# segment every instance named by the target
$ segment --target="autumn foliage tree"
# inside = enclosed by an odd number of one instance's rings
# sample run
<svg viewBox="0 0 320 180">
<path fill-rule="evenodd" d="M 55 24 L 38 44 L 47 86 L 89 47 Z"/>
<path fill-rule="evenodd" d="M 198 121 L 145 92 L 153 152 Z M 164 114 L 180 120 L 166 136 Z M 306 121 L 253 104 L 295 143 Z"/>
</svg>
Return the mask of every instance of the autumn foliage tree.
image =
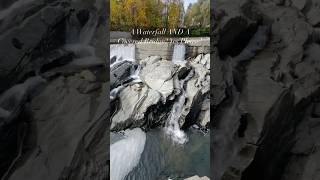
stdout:
<svg viewBox="0 0 320 180">
<path fill-rule="evenodd" d="M 183 19 L 183 4 L 182 0 L 110 0 L 110 14 L 111 30 L 125 30 L 127 31 L 133 28 L 163 28 L 161 27 L 175 28 L 181 25 L 181 19 Z"/>
<path fill-rule="evenodd" d="M 206 27 L 210 25 L 210 1 L 208 0 L 198 0 L 197 2 L 189 5 L 186 12 L 184 19 L 184 22 L 185 26 L 189 27 L 192 26 L 202 27 Z"/>
<path fill-rule="evenodd" d="M 168 28 L 174 28 L 178 27 L 180 18 L 180 8 L 181 8 L 178 2 L 173 1 L 173 2 L 169 4 L 168 11 Z"/>
</svg>

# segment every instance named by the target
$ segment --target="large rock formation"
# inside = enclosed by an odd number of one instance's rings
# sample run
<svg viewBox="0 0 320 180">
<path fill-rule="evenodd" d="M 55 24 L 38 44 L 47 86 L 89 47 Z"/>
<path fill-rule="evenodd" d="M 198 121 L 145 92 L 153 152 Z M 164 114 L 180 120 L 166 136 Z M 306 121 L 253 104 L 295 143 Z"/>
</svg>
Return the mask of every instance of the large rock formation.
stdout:
<svg viewBox="0 0 320 180">
<path fill-rule="evenodd" d="M 177 65 L 170 61 L 161 59 L 160 56 L 151 56 L 139 62 L 140 66 L 138 75 L 140 79 L 139 81 L 133 81 L 116 88 L 117 95 L 118 99 L 115 99 L 111 109 L 114 109 L 111 119 L 111 130 L 121 130 L 132 127 L 145 127 L 149 128 L 165 124 L 171 112 L 173 104 L 178 101 L 180 96 L 185 96 L 185 103 L 181 104 L 182 111 L 178 118 L 179 127 L 188 127 L 195 123 L 203 128 L 207 128 L 210 121 L 209 91 L 210 81 L 210 54 L 203 55 L 201 54 L 197 57 L 186 62 L 185 66 Z M 124 71 L 120 68 L 116 69 L 113 68 L 115 73 Z M 110 91 L 115 93 L 115 90 Z"/>
<path fill-rule="evenodd" d="M 31 1 L 8 1 L 8 3 L 0 3 L 1 9 L 7 7 L 0 14 L 0 55 L 0 81 L 1 85 L 0 92 L 0 179 L 24 179 L 28 180 L 47 179 L 109 179 L 109 153 L 108 149 L 109 143 L 108 103 L 106 100 L 108 96 L 106 84 L 108 77 L 105 66 L 106 52 L 106 2 L 98 0 L 94 2 L 80 1 L 61 1 L 49 0 Z"/>
<path fill-rule="evenodd" d="M 212 174 L 211 178 L 215 179 L 254 180 L 258 179 L 269 180 L 292 179 L 296 180 L 309 179 L 316 179 L 320 176 L 316 167 L 319 167 L 319 159 L 317 147 L 319 140 L 315 139 L 319 119 L 316 114 L 319 100 L 320 87 L 319 60 L 318 56 L 319 38 L 317 25 L 318 21 L 317 1 L 270 1 L 229 0 L 225 1 L 213 1 L 212 8 L 214 23 L 212 47 L 213 47 L 212 62 L 213 69 L 212 74 L 212 124 Z"/>
</svg>

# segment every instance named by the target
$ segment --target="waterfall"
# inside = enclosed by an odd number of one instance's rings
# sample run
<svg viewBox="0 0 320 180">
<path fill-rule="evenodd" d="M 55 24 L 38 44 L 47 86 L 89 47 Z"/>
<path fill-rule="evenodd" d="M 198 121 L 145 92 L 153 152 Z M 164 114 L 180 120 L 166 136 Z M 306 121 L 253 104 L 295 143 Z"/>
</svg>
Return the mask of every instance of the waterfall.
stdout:
<svg viewBox="0 0 320 180">
<path fill-rule="evenodd" d="M 71 64 L 79 66 L 83 65 L 88 66 L 93 65 L 93 66 L 102 64 L 102 61 L 96 57 L 95 53 L 95 49 L 94 47 L 90 45 L 90 43 L 94 35 L 96 28 L 98 22 L 97 15 L 93 13 L 90 13 L 90 16 L 88 20 L 85 25 L 81 28 L 80 24 L 78 20 L 75 16 L 71 16 L 68 22 L 66 29 L 66 38 L 67 36 L 66 43 L 67 43 L 64 48 L 69 51 L 71 51 L 75 54 L 76 58 L 69 64 Z"/>
<path fill-rule="evenodd" d="M 116 59 L 114 63 L 110 63 L 111 68 L 114 64 L 115 64 L 123 60 L 132 61 L 134 62 L 135 60 L 135 44 L 112 44 L 114 45 L 110 45 L 110 59 L 114 58 L 115 57 Z"/>
<path fill-rule="evenodd" d="M 171 137 L 173 141 L 179 144 L 183 144 L 187 142 L 188 141 L 188 137 L 186 135 L 183 130 L 180 129 L 179 120 L 179 119 L 181 116 L 186 98 L 184 87 L 185 82 L 192 78 L 194 74 L 194 73 L 193 69 L 187 76 L 185 79 L 180 82 L 182 92 L 178 99 L 174 104 L 171 111 L 165 127 L 165 132 Z"/>
<path fill-rule="evenodd" d="M 134 128 L 136 129 L 128 130 L 124 131 L 124 139 L 122 139 L 114 143 L 110 146 L 110 179 L 115 180 L 123 180 L 133 169 L 133 168 L 137 166 L 140 160 L 142 152 L 143 152 L 146 140 L 146 134 L 139 128 Z"/>
<path fill-rule="evenodd" d="M 184 65 L 185 63 L 185 58 L 186 48 L 185 44 L 175 44 L 174 47 L 172 59 L 172 62 L 176 64 Z"/>
<path fill-rule="evenodd" d="M 186 97 L 184 91 L 180 97 L 179 97 L 178 101 L 175 102 L 172 109 L 167 122 L 166 125 L 165 130 L 168 135 L 173 139 L 173 141 L 178 143 L 179 144 L 183 144 L 187 142 L 188 140 L 188 139 L 186 135 L 180 128 L 178 120 L 179 120 L 182 110 Z"/>
<path fill-rule="evenodd" d="M 116 99 L 117 96 L 119 92 L 123 89 L 124 89 L 124 86 L 122 85 L 120 86 L 119 86 L 115 88 L 110 91 L 110 101 L 114 101 L 112 100 Z"/>
<path fill-rule="evenodd" d="M 93 37 L 98 21 L 96 15 L 92 14 L 90 14 L 90 17 L 88 21 L 81 30 L 79 36 L 79 40 L 80 44 L 84 44 L 88 45 Z"/>
<path fill-rule="evenodd" d="M 134 80 L 133 81 L 133 82 L 138 83 L 138 82 L 142 82 L 142 80 L 141 80 L 139 75 L 141 68 L 141 67 L 142 66 L 138 65 L 137 69 L 131 72 L 130 79 Z"/>
</svg>

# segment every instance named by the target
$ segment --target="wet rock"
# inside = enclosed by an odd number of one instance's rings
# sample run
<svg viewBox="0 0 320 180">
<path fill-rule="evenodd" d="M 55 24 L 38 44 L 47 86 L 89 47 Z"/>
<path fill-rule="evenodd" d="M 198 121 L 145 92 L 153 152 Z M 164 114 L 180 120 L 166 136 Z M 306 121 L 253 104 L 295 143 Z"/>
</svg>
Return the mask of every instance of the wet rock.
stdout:
<svg viewBox="0 0 320 180">
<path fill-rule="evenodd" d="M 187 75 L 189 71 L 190 70 L 186 67 L 183 67 L 179 69 L 178 74 L 178 79 L 184 79 Z"/>
<path fill-rule="evenodd" d="M 177 70 L 176 66 L 170 61 L 169 61 L 157 59 L 152 60 L 151 58 L 151 61 L 145 60 L 149 62 L 148 63 L 145 67 L 142 67 L 140 74 L 139 72 L 140 77 L 142 80 L 144 82 L 152 89 L 159 92 L 162 96 L 162 98 L 164 102 L 166 98 L 173 93 L 174 87 L 173 77 Z"/>
<path fill-rule="evenodd" d="M 129 61 L 120 61 L 122 62 L 118 63 L 111 67 L 110 72 L 110 80 L 111 84 L 110 85 L 112 90 L 115 86 L 116 87 L 123 83 L 129 79 L 131 74 L 135 71 L 135 65 L 133 62 Z"/>
<path fill-rule="evenodd" d="M 119 94 L 120 102 L 120 106 L 117 112 L 113 115 L 112 119 L 111 130 L 120 130 L 125 129 L 129 127 L 141 127 L 145 122 L 144 118 L 149 107 L 155 105 L 159 102 L 161 97 L 160 93 L 150 88 L 145 85 L 137 84 L 124 88 Z"/>
<path fill-rule="evenodd" d="M 66 170 L 70 171 L 76 164 L 80 165 L 81 163 L 74 159 L 82 151 L 77 147 L 87 148 L 91 137 L 90 133 L 96 134 L 97 130 L 92 132 L 91 128 L 96 128 L 93 122 L 99 122 L 104 108 L 99 109 L 103 102 L 100 98 L 104 99 L 102 95 L 93 99 L 89 96 L 81 94 L 73 85 L 77 84 L 76 78 L 65 78 L 61 77 L 49 83 L 41 93 L 34 98 L 31 103 L 31 108 L 33 119 L 31 125 L 31 129 L 36 129 L 36 131 L 31 131 L 30 137 L 37 137 L 29 141 L 33 141 L 30 153 L 23 165 L 16 169 L 12 174 L 9 179 L 59 179 L 59 177 L 64 177 L 63 174 L 68 174 Z M 104 165 L 96 159 L 91 159 L 97 161 L 96 167 Z M 51 173 L 47 173 L 47 167 L 54 167 L 58 167 L 50 170 Z M 102 125 L 102 129 L 107 126 L 100 123 L 96 123 Z"/>
<path fill-rule="evenodd" d="M 30 66 L 32 59 L 35 59 L 41 56 L 45 52 L 51 50 L 55 47 L 64 43 L 60 36 L 64 36 L 64 25 L 63 25 L 65 14 L 65 9 L 58 7 L 46 7 L 36 12 L 35 11 L 34 15 L 27 19 L 19 26 L 14 29 L 2 34 L 0 37 L 0 54 L 5 55 L 0 59 L 0 64 L 2 68 L 0 71 L 0 80 L 1 84 L 6 84 L 6 86 L 1 86 L 2 90 L 6 88 L 14 83 L 18 83 L 15 79 L 17 75 L 21 76 L 23 69 L 28 68 Z M 42 14 L 50 14 L 52 21 L 48 24 L 42 20 Z M 53 10 L 51 9 L 55 9 L 55 13 L 48 13 Z M 56 27 L 54 30 L 50 28 L 54 26 Z M 37 33 L 35 35 L 34 30 L 37 29 Z M 39 49 L 41 45 L 42 49 Z"/>
<path fill-rule="evenodd" d="M 105 149 L 109 144 L 108 104 L 106 100 L 107 94 L 107 86 L 101 83 L 106 81 L 102 77 L 107 74 L 102 59 L 106 59 L 105 56 L 95 57 L 96 44 L 86 45 L 82 44 L 72 45 L 65 43 L 78 43 L 79 38 L 88 42 L 92 36 L 87 33 L 88 29 L 81 29 L 81 22 L 72 25 L 68 22 L 74 20 L 88 23 L 86 12 L 81 11 L 77 17 L 71 9 L 71 2 L 67 1 L 43 0 L 45 1 L 18 1 L 10 8 L 0 12 L 0 46 L 1 60 L 0 81 L 1 85 L 0 92 L 5 94 L 0 98 L 0 175 L 2 179 L 28 179 L 32 180 L 43 179 L 109 179 L 109 152 Z M 96 13 L 92 6 L 88 7 L 82 2 L 73 2 L 72 6 L 76 4 L 85 9 L 92 14 Z M 104 40 L 95 37 L 95 43 L 105 44 Z M 82 36 L 70 39 L 71 34 L 79 35 L 80 30 Z M 44 87 L 38 85 L 44 81 L 40 76 L 47 80 Z M 36 75 L 38 80 L 29 80 Z M 96 19 L 92 19 L 92 24 L 97 23 Z M 95 26 L 91 25 L 93 34 Z M 12 4 L 12 0 L 6 2 Z"/>
<path fill-rule="evenodd" d="M 16 85 L 4 92 L 0 97 L 0 155 L 0 176 L 8 176 L 8 171 L 11 165 L 15 158 L 19 156 L 20 151 L 19 150 L 23 144 L 24 138 L 26 138 L 26 134 L 28 127 L 27 123 L 31 117 L 28 106 L 28 99 L 32 98 L 32 97 L 45 82 L 45 80 L 40 77 L 34 77 L 27 80 L 23 83 Z"/>
<path fill-rule="evenodd" d="M 209 128 L 210 118 L 210 99 L 205 99 L 203 103 L 202 104 L 201 110 L 199 114 L 198 121 L 199 124 L 201 128 L 206 129 L 208 126 Z"/>
<path fill-rule="evenodd" d="M 210 97 L 208 97 L 210 86 L 209 69 L 207 69 L 207 63 L 209 65 L 210 55 L 206 54 L 207 55 L 200 55 L 196 58 L 187 62 L 185 67 L 180 68 L 170 61 L 163 60 L 158 56 L 152 56 L 140 61 L 141 67 L 139 75 L 141 82 L 137 83 L 133 82 L 115 89 L 111 92 L 113 99 L 119 97 L 119 102 L 117 106 L 115 105 L 116 112 L 112 117 L 112 130 L 120 130 L 132 127 L 154 127 L 159 125 L 165 123 L 167 116 L 171 113 L 170 109 L 174 103 L 180 99 L 183 94 L 185 96 L 184 103 L 180 105 L 182 110 L 177 119 L 179 127 L 188 127 L 196 123 L 200 123 L 204 129 L 210 121 L 209 116 L 210 109 L 208 105 L 210 101 L 204 101 Z M 198 116 L 201 112 L 203 114 L 199 120 Z M 119 93 L 116 97 L 113 93 Z"/>
<path fill-rule="evenodd" d="M 179 120 L 180 126 L 189 126 L 193 124 L 193 123 L 197 123 L 197 118 L 199 118 L 199 121 L 202 127 L 206 127 L 207 123 L 211 120 L 208 119 L 208 112 L 201 115 L 201 111 L 205 111 L 210 109 L 208 106 L 208 101 L 205 101 L 207 93 L 209 93 L 210 85 L 209 70 L 205 66 L 207 58 L 211 56 L 203 55 L 205 56 L 199 55 L 201 58 L 201 60 L 197 61 L 197 58 L 193 61 L 190 62 L 190 66 L 194 69 L 194 74 L 190 80 L 186 84 L 186 101 L 184 104 L 181 116 Z"/>
</svg>

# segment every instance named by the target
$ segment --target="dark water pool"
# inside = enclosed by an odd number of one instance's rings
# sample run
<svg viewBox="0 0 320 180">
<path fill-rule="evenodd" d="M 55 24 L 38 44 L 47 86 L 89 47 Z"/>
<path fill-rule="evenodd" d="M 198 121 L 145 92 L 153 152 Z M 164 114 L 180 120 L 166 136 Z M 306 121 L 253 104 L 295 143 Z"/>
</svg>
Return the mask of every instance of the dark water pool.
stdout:
<svg viewBox="0 0 320 180">
<path fill-rule="evenodd" d="M 169 179 L 183 179 L 194 175 L 205 176 L 209 176 L 210 172 L 210 133 L 205 134 L 194 129 L 190 129 L 186 131 L 188 136 L 189 140 L 186 144 L 182 145 L 175 144 L 168 137 L 162 129 L 156 129 L 146 133 L 147 135 L 146 144 L 139 163 L 125 178 L 127 180 L 138 180 Z"/>
</svg>

